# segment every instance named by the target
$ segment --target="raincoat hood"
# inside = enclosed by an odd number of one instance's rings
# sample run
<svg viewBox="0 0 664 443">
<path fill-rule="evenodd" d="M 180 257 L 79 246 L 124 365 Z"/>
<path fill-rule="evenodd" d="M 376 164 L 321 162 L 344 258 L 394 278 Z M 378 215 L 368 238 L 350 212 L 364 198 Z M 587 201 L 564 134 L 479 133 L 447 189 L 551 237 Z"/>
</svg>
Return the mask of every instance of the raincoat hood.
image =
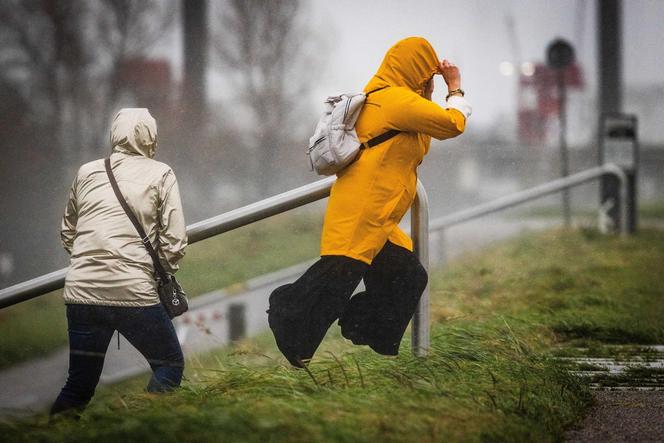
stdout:
<svg viewBox="0 0 664 443">
<path fill-rule="evenodd" d="M 427 82 L 438 70 L 439 61 L 434 49 L 428 41 L 421 37 L 409 37 L 398 42 L 388 50 L 377 72 L 365 88 L 366 92 L 389 86 L 405 87 L 421 95 Z"/>
<path fill-rule="evenodd" d="M 131 155 L 141 155 L 149 158 L 153 158 L 155 154 L 157 143 L 157 126 L 155 120 L 146 108 L 123 108 L 115 116 L 112 124 L 111 133 L 111 143 L 113 152 L 120 152 Z"/>
</svg>

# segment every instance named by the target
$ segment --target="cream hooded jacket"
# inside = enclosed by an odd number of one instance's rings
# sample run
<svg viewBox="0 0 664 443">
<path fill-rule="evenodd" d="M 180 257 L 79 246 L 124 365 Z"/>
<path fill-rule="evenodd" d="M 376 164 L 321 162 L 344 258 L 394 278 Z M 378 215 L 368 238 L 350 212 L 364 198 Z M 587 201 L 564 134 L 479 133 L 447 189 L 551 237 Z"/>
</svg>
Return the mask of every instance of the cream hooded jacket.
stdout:
<svg viewBox="0 0 664 443">
<path fill-rule="evenodd" d="M 105 170 L 103 158 L 83 165 L 79 170 L 72 186 L 62 223 L 61 238 L 63 246 L 71 256 L 71 264 L 66 277 L 64 295 L 65 303 L 115 306 L 147 306 L 159 303 L 153 274 L 154 266 L 134 227 L 120 205 L 112 189 Z M 120 190 L 159 253 L 161 263 L 168 272 L 175 272 L 187 244 L 186 229 L 176 177 L 169 166 L 152 159 L 155 153 L 157 136 L 156 122 L 146 109 L 121 109 L 115 117 L 111 131 L 111 165 Z"/>
</svg>

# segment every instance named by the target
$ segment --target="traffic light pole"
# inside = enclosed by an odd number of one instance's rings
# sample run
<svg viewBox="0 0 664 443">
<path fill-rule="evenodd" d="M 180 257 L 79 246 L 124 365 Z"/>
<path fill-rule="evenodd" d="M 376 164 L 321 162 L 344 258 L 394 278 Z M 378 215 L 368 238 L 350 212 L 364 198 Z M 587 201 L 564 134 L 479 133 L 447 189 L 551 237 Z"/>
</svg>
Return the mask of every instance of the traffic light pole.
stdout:
<svg viewBox="0 0 664 443">
<path fill-rule="evenodd" d="M 566 41 L 562 39 L 556 39 L 550 43 L 546 50 L 547 64 L 555 70 L 557 78 L 558 99 L 558 103 L 560 159 L 561 177 L 567 177 L 569 174 L 569 160 L 566 137 L 567 129 L 566 106 L 566 74 L 568 67 L 574 63 L 575 56 L 573 47 Z M 569 189 L 562 190 L 562 204 L 564 223 L 565 228 L 571 226 L 571 214 L 570 193 Z"/>
<path fill-rule="evenodd" d="M 569 174 L 569 158 L 566 139 L 567 127 L 566 102 L 566 96 L 565 73 L 564 69 L 558 69 L 557 73 L 559 105 L 559 123 L 560 127 L 559 136 L 561 167 L 561 176 L 566 178 Z M 564 223 L 565 227 L 571 226 L 571 214 L 570 191 L 566 187 L 562 192 L 562 204 Z"/>
</svg>

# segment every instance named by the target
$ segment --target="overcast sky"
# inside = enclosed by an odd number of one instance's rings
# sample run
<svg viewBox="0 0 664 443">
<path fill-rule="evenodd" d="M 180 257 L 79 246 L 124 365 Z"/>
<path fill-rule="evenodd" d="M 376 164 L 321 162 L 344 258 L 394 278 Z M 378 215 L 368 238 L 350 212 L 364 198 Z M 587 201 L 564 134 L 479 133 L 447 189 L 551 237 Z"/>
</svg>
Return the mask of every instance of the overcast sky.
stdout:
<svg viewBox="0 0 664 443">
<path fill-rule="evenodd" d="M 432 43 L 440 58 L 449 58 L 461 67 L 462 85 L 474 107 L 473 121 L 479 126 L 489 125 L 504 115 L 514 115 L 516 99 L 516 76 L 501 75 L 499 67 L 502 62 L 543 62 L 547 43 L 558 37 L 566 38 L 574 46 L 586 80 L 585 94 L 594 95 L 596 91 L 596 13 L 594 0 L 471 0 L 458 1 L 430 0 L 392 1 L 386 0 L 310 0 L 303 3 L 313 31 L 319 33 L 328 43 L 319 56 L 327 60 L 327 70 L 318 80 L 313 96 L 321 101 L 328 95 L 341 92 L 361 90 L 379 65 L 386 50 L 399 39 L 416 35 L 425 37 Z M 624 76 L 626 84 L 664 84 L 664 0 L 624 0 Z M 161 55 L 167 55 L 179 64 L 181 47 L 177 32 L 162 43 L 156 52 Z M 225 87 L 217 74 L 210 73 L 211 96 L 222 96 Z M 444 95 L 445 89 L 441 79 L 436 82 L 438 100 Z M 223 1 L 211 0 L 215 8 L 223 5 Z M 513 23 L 514 39 L 510 35 L 509 20 Z"/>
<path fill-rule="evenodd" d="M 330 55 L 336 69 L 321 80 L 321 91 L 350 90 L 361 88 L 378 66 L 386 50 L 396 41 L 409 35 L 421 35 L 430 41 L 441 58 L 449 58 L 461 67 L 463 86 L 476 109 L 472 119 L 479 124 L 491 123 L 501 113 L 514 113 L 516 93 L 516 78 L 502 75 L 498 69 L 502 61 L 543 62 L 546 45 L 556 37 L 566 38 L 575 47 L 586 78 L 588 91 L 594 93 L 596 86 L 596 19 L 595 0 L 508 0 L 418 1 L 340 0 L 334 1 L 314 0 L 311 11 L 317 23 L 331 22 L 330 30 L 338 43 Z M 664 40 L 664 0 L 624 0 L 625 82 L 630 83 L 664 83 L 664 57 L 661 50 Z M 514 25 L 515 39 L 511 39 L 508 24 L 510 17 Z M 439 93 L 445 89 L 440 81 L 437 87 Z"/>
</svg>

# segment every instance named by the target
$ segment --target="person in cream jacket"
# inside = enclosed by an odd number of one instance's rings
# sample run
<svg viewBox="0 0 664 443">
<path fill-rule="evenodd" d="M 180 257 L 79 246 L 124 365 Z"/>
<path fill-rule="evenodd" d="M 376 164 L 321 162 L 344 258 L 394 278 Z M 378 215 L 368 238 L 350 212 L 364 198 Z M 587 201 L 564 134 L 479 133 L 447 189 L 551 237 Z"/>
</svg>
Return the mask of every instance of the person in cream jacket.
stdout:
<svg viewBox="0 0 664 443">
<path fill-rule="evenodd" d="M 182 353 L 174 328 L 158 297 L 154 274 L 154 265 L 137 232 L 115 196 L 106 172 L 103 158 L 81 166 L 72 185 L 62 222 L 61 237 L 64 248 L 70 254 L 71 262 L 66 278 L 63 295 L 67 311 L 70 351 L 69 373 L 67 381 L 51 410 L 52 414 L 75 408 L 83 408 L 92 398 L 102 370 L 106 351 L 113 334 L 117 330 L 145 356 L 154 372 L 146 390 L 156 392 L 179 386 L 184 365 Z M 153 160 L 157 146 L 157 125 L 149 110 L 142 108 L 124 108 L 115 115 L 111 131 L 111 167 L 121 192 L 146 232 L 167 272 L 176 272 L 187 244 L 186 227 L 176 177 L 169 165 Z"/>
</svg>

